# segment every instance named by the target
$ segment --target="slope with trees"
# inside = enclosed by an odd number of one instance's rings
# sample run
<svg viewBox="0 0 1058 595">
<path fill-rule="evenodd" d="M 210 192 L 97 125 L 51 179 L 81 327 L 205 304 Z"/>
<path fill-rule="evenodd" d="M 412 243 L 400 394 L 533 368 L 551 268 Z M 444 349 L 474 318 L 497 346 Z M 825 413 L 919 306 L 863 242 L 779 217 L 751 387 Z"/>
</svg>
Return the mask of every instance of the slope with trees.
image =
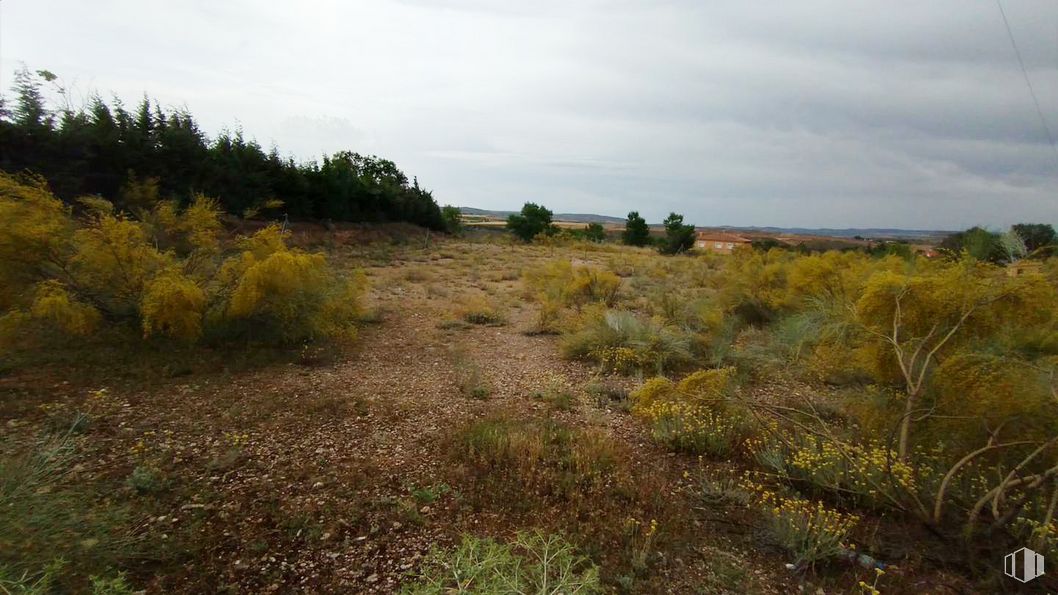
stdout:
<svg viewBox="0 0 1058 595">
<path fill-rule="evenodd" d="M 65 105 L 55 109 L 46 104 L 43 88 L 56 82 L 55 75 L 45 70 L 32 73 L 24 69 L 16 74 L 14 104 L 0 112 L 0 169 L 10 172 L 32 171 L 45 177 L 55 195 L 68 203 L 83 195 L 98 195 L 113 201 L 119 210 L 131 207 L 121 201 L 122 189 L 129 181 L 156 179 L 161 194 L 187 204 L 197 192 L 216 197 L 222 209 L 236 215 L 260 211 L 263 204 L 283 202 L 283 212 L 291 218 L 363 222 L 405 221 L 440 230 L 446 226 L 433 195 L 388 160 L 344 150 L 317 162 L 299 162 L 281 155 L 276 147 L 267 152 L 255 140 L 245 138 L 241 130 L 225 132 L 210 140 L 187 109 L 164 109 L 146 96 L 131 112 L 118 99 L 108 103 L 97 95 L 83 108 L 73 108 L 62 88 L 57 89 Z"/>
</svg>

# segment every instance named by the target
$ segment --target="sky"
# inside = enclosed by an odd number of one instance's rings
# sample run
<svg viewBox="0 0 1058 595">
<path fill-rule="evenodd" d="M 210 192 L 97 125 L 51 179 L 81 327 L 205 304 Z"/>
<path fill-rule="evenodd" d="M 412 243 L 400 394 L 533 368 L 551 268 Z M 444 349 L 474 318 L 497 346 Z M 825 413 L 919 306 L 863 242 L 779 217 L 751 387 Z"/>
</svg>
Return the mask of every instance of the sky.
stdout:
<svg viewBox="0 0 1058 595">
<path fill-rule="evenodd" d="M 984 0 L 739 2 L 676 0 L 555 1 L 415 0 L 256 2 L 245 0 L 0 0 L 0 86 L 9 90 L 13 72 L 22 65 L 57 73 L 77 102 L 96 92 L 134 104 L 146 93 L 166 106 L 187 107 L 210 134 L 238 127 L 263 145 L 307 161 L 343 149 L 386 157 L 430 189 L 439 203 L 514 211 L 529 200 L 558 211 L 624 216 L 633 209 L 655 223 L 674 210 L 696 225 L 958 229 L 976 225 L 998 228 L 1026 220 L 1058 224 L 1058 153 L 1047 134 L 1058 135 L 1058 1 L 1002 0 L 1047 127 L 1041 122 L 996 3 Z"/>
</svg>

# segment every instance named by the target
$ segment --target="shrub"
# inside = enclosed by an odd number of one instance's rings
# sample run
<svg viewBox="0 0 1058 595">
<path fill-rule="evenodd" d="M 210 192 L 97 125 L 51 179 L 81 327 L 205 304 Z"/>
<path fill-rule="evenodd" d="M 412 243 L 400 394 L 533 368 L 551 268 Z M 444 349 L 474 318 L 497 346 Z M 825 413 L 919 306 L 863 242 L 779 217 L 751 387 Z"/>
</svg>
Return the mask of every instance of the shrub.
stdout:
<svg viewBox="0 0 1058 595">
<path fill-rule="evenodd" d="M 489 539 L 465 536 L 458 547 L 446 550 L 434 548 L 426 559 L 415 583 L 402 588 L 402 594 L 419 595 L 462 593 L 499 594 L 514 593 L 540 593 L 587 594 L 603 592 L 597 567 L 587 559 L 577 554 L 573 546 L 560 537 L 535 531 L 530 533 L 519 533 L 512 544 L 505 544 Z"/>
<path fill-rule="evenodd" d="M 612 440 L 599 429 L 575 429 L 552 421 L 492 419 L 475 423 L 458 433 L 454 450 L 455 456 L 477 475 L 476 486 L 483 488 L 493 487 L 502 491 L 516 490 L 523 499 L 525 494 L 533 494 L 543 498 L 564 501 L 592 494 L 601 494 L 617 487 L 626 480 L 621 455 Z"/>
<path fill-rule="evenodd" d="M 541 400 L 546 403 L 550 409 L 565 411 L 571 410 L 576 405 L 576 399 L 566 380 L 562 375 L 556 374 L 550 374 L 545 379 L 544 388 L 532 393 L 532 398 Z"/>
<path fill-rule="evenodd" d="M 138 493 L 143 494 L 155 493 L 161 491 L 165 488 L 165 483 L 159 470 L 153 466 L 149 465 L 138 465 L 131 473 L 126 481 L 127 485 Z"/>
<path fill-rule="evenodd" d="M 202 288 L 178 271 L 173 271 L 160 275 L 147 284 L 143 294 L 141 307 L 143 332 L 146 337 L 153 334 L 166 335 L 189 341 L 197 339 L 202 333 L 202 323 L 207 303 L 207 296 Z"/>
<path fill-rule="evenodd" d="M 930 481 L 931 470 L 900 459 L 895 452 L 874 441 L 857 443 L 792 432 L 789 439 L 777 436 L 777 425 L 766 435 L 745 441 L 745 447 L 762 466 L 774 472 L 781 478 L 795 482 L 800 488 L 819 494 L 825 494 L 851 505 L 870 508 L 899 508 L 908 495 L 917 495 L 920 490 L 920 480 Z"/>
<path fill-rule="evenodd" d="M 329 337 L 352 337 L 360 312 L 359 303 L 365 284 L 359 273 L 346 278 L 333 273 L 322 254 L 310 254 L 287 246 L 284 234 L 273 225 L 237 242 L 235 253 L 224 255 L 217 202 L 199 195 L 182 211 L 172 201 L 146 205 L 135 199 L 137 219 L 99 198 L 82 199 L 84 215 L 78 219 L 48 191 L 41 179 L 0 173 L 0 214 L 8 222 L 0 231 L 0 343 L 10 348 L 17 334 L 46 329 L 74 336 L 91 336 L 104 327 L 134 328 L 144 337 L 167 336 L 191 343 L 205 336 L 217 340 L 245 338 L 282 342 Z M 132 192 L 139 197 L 156 195 L 143 189 Z"/>
<path fill-rule="evenodd" d="M 731 406 L 725 400 L 731 389 L 731 382 L 734 372 L 732 368 L 697 371 L 677 383 L 664 378 L 652 378 L 632 394 L 633 413 L 651 423 L 654 437 L 674 450 L 723 457 L 731 456 L 735 447 L 748 434 L 748 420 L 742 411 Z"/>
<path fill-rule="evenodd" d="M 813 502 L 800 498 L 783 496 L 747 479 L 743 487 L 754 494 L 754 502 L 767 520 L 769 529 L 778 544 L 794 556 L 796 567 L 812 566 L 818 562 L 841 555 L 847 548 L 845 544 L 849 533 L 860 521 L 855 515 L 848 515 L 826 507 L 822 502 Z"/>
<path fill-rule="evenodd" d="M 361 312 L 359 301 L 365 287 L 363 275 L 356 274 L 343 280 L 334 275 L 322 254 L 309 254 L 286 246 L 283 234 L 276 226 L 270 226 L 241 241 L 242 253 L 227 259 L 218 272 L 223 294 L 230 296 L 221 317 L 233 334 L 262 338 L 290 342 L 323 337 L 352 337 L 356 331 L 355 324 Z"/>
<path fill-rule="evenodd" d="M 616 303 L 621 283 L 620 278 L 612 272 L 585 266 L 573 266 L 569 260 L 554 260 L 542 266 L 526 270 L 523 274 L 523 283 L 528 293 L 543 303 L 551 301 L 562 305 L 580 308 L 590 303 L 601 303 L 611 307 Z"/>
<path fill-rule="evenodd" d="M 648 371 L 658 374 L 670 369 L 689 363 L 692 358 L 689 336 L 678 329 L 642 320 L 630 312 L 618 311 L 594 310 L 587 313 L 576 331 L 564 337 L 561 345 L 563 353 L 566 357 L 594 359 L 608 372 L 625 373 Z"/>
<path fill-rule="evenodd" d="M 739 416 L 726 415 L 715 411 L 705 406 L 688 403 L 674 402 L 658 402 L 653 405 L 639 411 L 639 415 L 651 422 L 653 437 L 675 451 L 709 455 L 722 458 L 730 456 L 747 432 L 745 420 Z"/>
<path fill-rule="evenodd" d="M 629 391 L 619 385 L 602 381 L 594 381 L 585 385 L 584 389 L 587 394 L 594 398 L 596 405 L 602 408 L 607 408 L 616 406 L 619 410 L 626 411 L 630 408 L 629 397 Z"/>
<path fill-rule="evenodd" d="M 506 316 L 500 307 L 494 302 L 482 296 L 474 296 L 464 300 L 457 309 L 457 314 L 459 318 L 468 323 L 472 324 L 494 326 L 502 325 L 506 323 Z"/>
</svg>

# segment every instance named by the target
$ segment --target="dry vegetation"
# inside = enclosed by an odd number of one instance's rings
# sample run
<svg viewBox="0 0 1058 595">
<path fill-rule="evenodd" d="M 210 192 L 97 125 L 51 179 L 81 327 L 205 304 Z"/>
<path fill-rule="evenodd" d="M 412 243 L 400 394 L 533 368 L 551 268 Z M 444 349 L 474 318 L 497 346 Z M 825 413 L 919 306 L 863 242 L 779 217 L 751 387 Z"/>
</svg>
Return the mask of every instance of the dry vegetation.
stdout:
<svg viewBox="0 0 1058 595">
<path fill-rule="evenodd" d="M 1054 275 L 1010 278 L 994 267 L 968 262 L 943 264 L 835 253 L 804 257 L 778 251 L 722 257 L 663 257 L 644 249 L 585 244 L 518 245 L 506 241 L 399 236 L 387 241 L 283 236 L 269 229 L 240 241 L 211 226 L 206 242 L 189 214 L 157 212 L 177 222 L 171 246 L 146 241 L 151 218 L 124 219 L 97 206 L 36 237 L 42 244 L 73 237 L 126 242 L 126 254 L 145 254 L 135 289 L 109 294 L 114 264 L 91 242 L 70 241 L 55 267 L 4 269 L 4 279 L 33 289 L 3 293 L 12 328 L 0 376 L 0 506 L 0 588 L 15 592 L 394 592 L 701 592 L 959 592 L 1002 589 L 995 569 L 1008 545 L 1025 543 L 1055 554 Z"/>
</svg>

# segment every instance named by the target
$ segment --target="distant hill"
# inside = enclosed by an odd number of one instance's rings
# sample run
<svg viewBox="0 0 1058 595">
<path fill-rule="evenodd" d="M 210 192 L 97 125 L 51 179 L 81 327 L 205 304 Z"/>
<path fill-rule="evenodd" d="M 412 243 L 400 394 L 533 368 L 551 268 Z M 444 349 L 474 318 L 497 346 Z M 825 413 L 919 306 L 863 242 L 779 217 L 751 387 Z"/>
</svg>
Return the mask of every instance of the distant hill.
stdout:
<svg viewBox="0 0 1058 595">
<path fill-rule="evenodd" d="M 857 237 L 867 239 L 899 239 L 928 241 L 929 240 L 939 240 L 955 232 L 943 230 L 911 230 L 895 228 L 793 228 L 746 226 L 706 226 L 699 225 L 698 229 L 709 229 L 733 231 L 779 236 L 784 235 L 813 236 L 852 239 Z M 573 222 L 580 223 L 623 224 L 626 218 L 594 214 L 557 213 L 553 217 L 555 221 Z M 480 209 L 469 207 L 460 207 L 460 211 L 465 215 L 483 217 L 494 219 L 505 219 L 516 211 L 503 211 Z M 661 223 L 650 223 L 651 227 L 660 227 Z"/>
<path fill-rule="evenodd" d="M 901 239 L 916 240 L 941 239 L 955 232 L 952 231 L 940 230 L 911 230 L 895 228 L 846 228 L 842 229 L 828 228 L 791 228 L 769 227 L 743 227 L 721 226 L 708 228 L 774 235 L 801 235 L 843 238 L 884 239 Z"/>
<path fill-rule="evenodd" d="M 575 222 L 582 223 L 624 223 L 626 218 L 592 214 L 558 213 L 553 215 L 553 219 L 557 221 Z M 516 211 L 500 211 L 480 209 L 468 207 L 460 207 L 461 213 L 465 215 L 478 216 L 499 219 L 505 219 L 510 215 L 516 213 Z"/>
</svg>

